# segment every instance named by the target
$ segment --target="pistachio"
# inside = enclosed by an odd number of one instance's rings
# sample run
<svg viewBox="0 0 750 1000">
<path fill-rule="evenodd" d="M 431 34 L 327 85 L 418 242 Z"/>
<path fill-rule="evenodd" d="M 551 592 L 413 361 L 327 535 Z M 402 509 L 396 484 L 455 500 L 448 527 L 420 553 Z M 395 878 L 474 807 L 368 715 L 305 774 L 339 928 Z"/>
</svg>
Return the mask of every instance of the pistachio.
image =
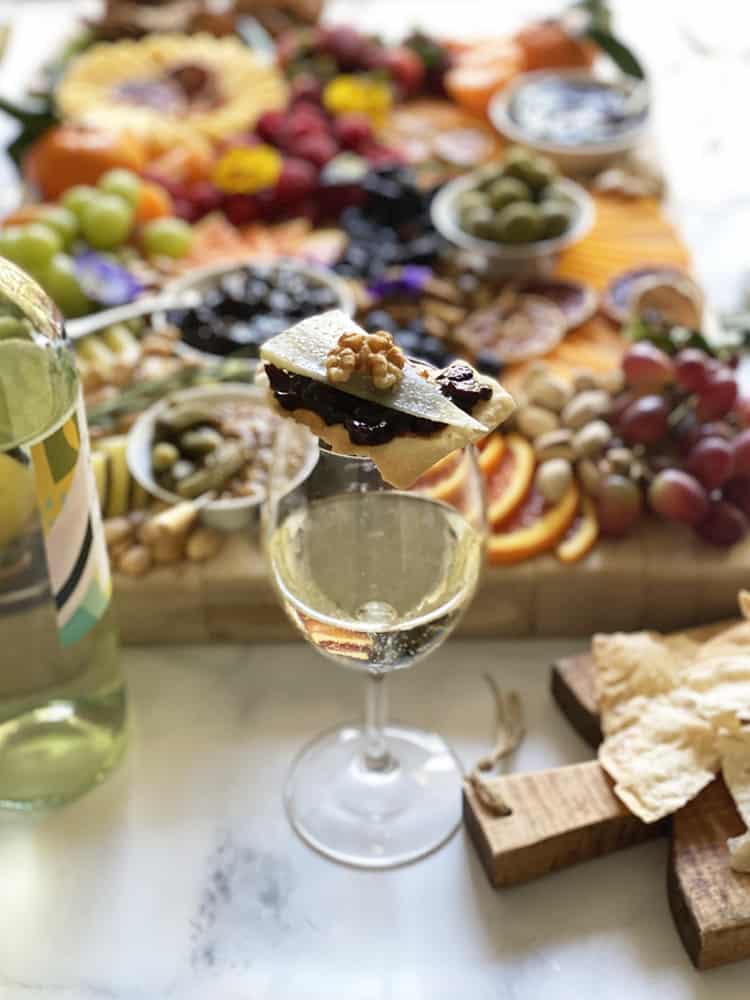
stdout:
<svg viewBox="0 0 750 1000">
<path fill-rule="evenodd" d="M 539 436 L 534 442 L 534 450 L 539 460 L 544 461 L 554 458 L 562 458 L 571 461 L 576 457 L 572 445 L 572 432 L 566 429 L 558 429 Z"/>
<path fill-rule="evenodd" d="M 616 395 L 622 391 L 625 385 L 624 373 L 618 368 L 600 375 L 598 379 L 599 388 L 600 387 L 611 395 Z"/>
<path fill-rule="evenodd" d="M 634 459 L 633 453 L 629 448 L 623 447 L 616 447 L 608 450 L 606 454 L 607 459 L 615 471 L 626 475 L 629 471 Z"/>
<path fill-rule="evenodd" d="M 529 402 L 536 404 L 556 413 L 560 412 L 570 400 L 572 395 L 572 386 L 557 375 L 545 373 L 532 380 L 527 389 L 527 395 Z"/>
<path fill-rule="evenodd" d="M 601 485 L 602 477 L 599 472 L 595 463 L 590 458 L 584 458 L 579 460 L 576 466 L 576 474 L 585 492 L 589 495 L 594 497 L 598 495 Z"/>
<path fill-rule="evenodd" d="M 563 426 L 576 430 L 580 428 L 585 424 L 604 416 L 610 412 L 611 400 L 608 394 L 603 390 L 585 390 L 573 398 L 564 408 L 561 415 L 561 419 Z"/>
<path fill-rule="evenodd" d="M 531 405 L 527 405 L 519 409 L 517 413 L 517 425 L 522 434 L 533 441 L 541 435 L 557 429 L 559 423 L 556 415 L 543 407 Z"/>
<path fill-rule="evenodd" d="M 596 457 L 602 453 L 612 438 L 612 429 L 605 421 L 598 419 L 585 424 L 575 435 L 573 441 L 573 447 L 578 457 Z"/>
<path fill-rule="evenodd" d="M 535 482 L 536 487 L 547 502 L 556 503 L 561 499 L 571 484 L 573 476 L 570 462 L 563 458 L 552 458 L 541 463 L 536 471 Z"/>
<path fill-rule="evenodd" d="M 104 523 L 104 535 L 106 544 L 111 547 L 129 540 L 133 532 L 133 528 L 127 517 L 116 517 L 108 519 Z"/>
<path fill-rule="evenodd" d="M 539 379 L 548 377 L 549 373 L 549 369 L 545 362 L 537 360 L 532 362 L 527 369 L 522 382 L 522 388 L 528 394 L 535 382 Z"/>
<path fill-rule="evenodd" d="M 189 560 L 200 562 L 209 560 L 219 553 L 224 543 L 224 536 L 217 531 L 206 527 L 202 527 L 195 530 L 189 537 L 187 542 L 186 553 Z"/>
</svg>

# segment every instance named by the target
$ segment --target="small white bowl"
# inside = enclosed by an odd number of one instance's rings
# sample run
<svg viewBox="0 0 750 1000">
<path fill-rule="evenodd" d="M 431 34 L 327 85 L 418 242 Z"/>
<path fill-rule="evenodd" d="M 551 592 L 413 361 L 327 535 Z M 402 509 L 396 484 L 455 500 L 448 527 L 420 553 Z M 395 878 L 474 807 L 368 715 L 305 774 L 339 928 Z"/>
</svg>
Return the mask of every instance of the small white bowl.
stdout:
<svg viewBox="0 0 750 1000">
<path fill-rule="evenodd" d="M 267 410 L 263 391 L 255 386 L 238 383 L 226 383 L 221 385 L 196 387 L 175 393 L 161 400 L 143 413 L 134 424 L 128 435 L 127 456 L 128 465 L 134 478 L 149 494 L 170 504 L 181 502 L 184 498 L 161 487 L 154 477 L 151 458 L 157 420 L 172 403 L 193 401 L 216 402 L 238 399 L 256 404 L 259 409 Z M 257 521 L 260 509 L 265 500 L 264 496 L 215 500 L 204 503 L 200 508 L 200 518 L 205 525 L 225 533 L 242 530 Z M 307 477 L 318 459 L 318 441 L 304 426 L 290 423 L 290 433 L 294 433 L 294 441 L 299 440 L 304 457 L 299 468 L 290 479 L 290 489 L 299 484 Z"/>
<path fill-rule="evenodd" d="M 460 177 L 446 184 L 433 199 L 431 213 L 434 225 L 445 239 L 463 249 L 471 251 L 485 258 L 492 271 L 499 276 L 518 276 L 549 275 L 553 270 L 558 257 L 562 250 L 583 238 L 592 227 L 595 216 L 594 202 L 583 187 L 565 178 L 556 179 L 555 184 L 575 205 L 575 218 L 567 231 L 558 237 L 525 243 L 505 243 L 482 239 L 469 233 L 460 226 L 456 209 L 457 200 L 463 193 L 476 188 L 481 171 L 476 171 Z"/>
<path fill-rule="evenodd" d="M 165 292 L 176 293 L 194 291 L 201 295 L 217 285 L 220 278 L 230 273 L 240 271 L 258 271 L 267 272 L 274 269 L 297 273 L 331 289 L 338 299 L 337 304 L 330 308 L 338 308 L 353 318 L 356 311 L 355 297 L 346 282 L 335 273 L 317 265 L 305 263 L 291 258 L 279 258 L 279 259 L 260 264 L 256 261 L 249 261 L 245 263 L 224 263 L 191 271 L 185 275 L 169 282 L 165 287 Z M 228 356 L 215 354 L 179 341 L 177 347 L 179 353 L 215 362 Z M 166 320 L 166 314 L 160 314 L 160 320 Z"/>
<path fill-rule="evenodd" d="M 645 81 L 628 78 L 624 81 L 612 81 L 603 79 L 593 72 L 581 69 L 541 70 L 519 75 L 492 98 L 488 110 L 490 120 L 499 133 L 511 141 L 549 157 L 564 171 L 575 174 L 592 174 L 601 171 L 619 157 L 633 148 L 642 140 L 649 126 L 649 88 Z M 514 98 L 525 85 L 547 78 L 561 78 L 574 81 L 591 82 L 629 91 L 646 112 L 643 119 L 621 130 L 618 135 L 607 141 L 584 144 L 559 144 L 537 139 L 512 118 L 510 110 Z"/>
</svg>

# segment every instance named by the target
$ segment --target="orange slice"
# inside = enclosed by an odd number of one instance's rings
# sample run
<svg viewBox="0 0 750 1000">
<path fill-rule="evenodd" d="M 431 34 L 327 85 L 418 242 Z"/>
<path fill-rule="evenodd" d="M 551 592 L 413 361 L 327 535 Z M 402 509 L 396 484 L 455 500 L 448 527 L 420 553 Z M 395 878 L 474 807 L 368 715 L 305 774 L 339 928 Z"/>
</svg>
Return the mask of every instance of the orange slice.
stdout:
<svg viewBox="0 0 750 1000">
<path fill-rule="evenodd" d="M 432 467 L 417 480 L 412 489 L 427 494 L 431 499 L 439 500 L 454 506 L 457 505 L 466 484 L 469 459 L 465 452 L 457 451 L 446 456 Z"/>
<path fill-rule="evenodd" d="M 598 537 L 599 529 L 595 506 L 590 497 L 583 495 L 580 506 L 569 529 L 556 549 L 556 554 L 559 560 L 566 564 L 571 564 L 583 558 L 592 548 Z"/>
<path fill-rule="evenodd" d="M 488 558 L 491 564 L 507 565 L 521 562 L 554 547 L 568 530 L 574 519 L 579 500 L 579 491 L 573 482 L 558 503 L 545 509 L 543 498 L 533 490 L 507 526 L 507 530 L 492 535 L 488 544 Z"/>
<path fill-rule="evenodd" d="M 481 471 L 486 478 L 490 476 L 499 466 L 506 449 L 505 440 L 500 433 L 492 433 L 479 444 L 480 450 L 478 462 Z"/>
<path fill-rule="evenodd" d="M 497 527 L 510 517 L 523 501 L 531 487 L 536 463 L 533 449 L 529 442 L 518 434 L 510 434 L 505 438 L 506 449 L 495 472 L 490 475 L 487 485 L 488 509 L 488 520 L 493 527 Z"/>
</svg>

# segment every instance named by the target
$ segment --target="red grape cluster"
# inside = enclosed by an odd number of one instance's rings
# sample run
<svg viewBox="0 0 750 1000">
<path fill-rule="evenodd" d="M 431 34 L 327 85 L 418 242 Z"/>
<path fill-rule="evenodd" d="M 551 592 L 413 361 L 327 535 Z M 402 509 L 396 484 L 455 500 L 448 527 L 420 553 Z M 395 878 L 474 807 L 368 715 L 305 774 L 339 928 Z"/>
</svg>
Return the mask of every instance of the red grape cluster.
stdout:
<svg viewBox="0 0 750 1000">
<path fill-rule="evenodd" d="M 630 347 L 623 360 L 626 389 L 615 399 L 611 418 L 615 432 L 625 444 L 640 452 L 649 485 L 646 496 L 650 509 L 666 518 L 692 525 L 700 537 L 714 545 L 729 546 L 741 540 L 749 530 L 750 508 L 750 429 L 746 428 L 735 375 L 728 366 L 700 350 L 687 348 L 672 357 L 645 340 Z M 605 481 L 599 508 L 615 510 L 616 518 L 633 523 L 640 511 L 641 497 L 635 484 L 626 480 L 608 495 Z"/>
</svg>

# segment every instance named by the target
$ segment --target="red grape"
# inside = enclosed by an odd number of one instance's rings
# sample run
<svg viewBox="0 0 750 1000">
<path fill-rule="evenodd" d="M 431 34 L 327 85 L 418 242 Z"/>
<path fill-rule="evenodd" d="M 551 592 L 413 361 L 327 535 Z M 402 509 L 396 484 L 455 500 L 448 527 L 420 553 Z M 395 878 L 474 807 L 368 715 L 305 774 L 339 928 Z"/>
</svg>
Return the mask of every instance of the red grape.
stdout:
<svg viewBox="0 0 750 1000">
<path fill-rule="evenodd" d="M 386 69 L 391 77 L 399 87 L 405 96 L 412 96 L 420 90 L 425 76 L 425 65 L 420 57 L 410 48 L 403 46 L 389 50 L 386 55 L 384 63 Z"/>
<path fill-rule="evenodd" d="M 669 519 L 694 525 L 701 521 L 708 512 L 708 498 L 704 489 L 695 478 L 680 470 L 672 468 L 661 472 L 655 477 L 650 486 L 648 495 L 651 508 L 656 512 Z"/>
<path fill-rule="evenodd" d="M 716 500 L 711 503 L 708 514 L 697 527 L 698 534 L 706 541 L 713 545 L 726 547 L 736 544 L 745 536 L 748 530 L 748 521 L 741 511 L 732 504 L 724 500 Z"/>
<path fill-rule="evenodd" d="M 357 151 L 363 146 L 371 142 L 373 137 L 372 127 L 369 120 L 365 115 L 352 113 L 339 116 L 336 120 L 334 126 L 334 134 L 343 148 L 350 149 Z"/>
<path fill-rule="evenodd" d="M 700 391 L 707 382 L 709 375 L 708 364 L 709 358 L 703 351 L 693 348 L 686 348 L 675 355 L 674 362 L 676 380 L 679 386 L 691 392 Z"/>
<path fill-rule="evenodd" d="M 334 58 L 341 70 L 355 70 L 361 68 L 360 61 L 368 43 L 367 38 L 355 28 L 345 25 L 322 28 L 321 32 L 320 49 Z"/>
<path fill-rule="evenodd" d="M 322 83 L 316 76 L 311 73 L 299 73 L 293 79 L 291 85 L 291 103 L 294 104 L 305 101 L 319 104 L 322 93 Z"/>
<path fill-rule="evenodd" d="M 630 444 L 638 443 L 649 444 L 660 440 L 668 431 L 669 406 L 662 397 L 655 395 L 646 395 L 635 400 L 621 415 L 618 426 L 623 438 Z"/>
<path fill-rule="evenodd" d="M 246 225 L 257 220 L 260 214 L 258 197 L 242 194 L 231 194 L 224 197 L 222 207 L 229 221 L 236 226 Z"/>
<path fill-rule="evenodd" d="M 635 344 L 629 348 L 622 360 L 622 367 L 627 383 L 638 390 L 645 389 L 655 390 L 673 382 L 675 374 L 674 366 L 672 360 L 666 353 L 647 341 L 643 341 Z"/>
<path fill-rule="evenodd" d="M 309 161 L 318 167 L 324 167 L 339 151 L 337 144 L 330 136 L 323 134 L 309 134 L 300 136 L 293 141 L 288 142 L 286 148 L 294 156 Z"/>
<path fill-rule="evenodd" d="M 638 519 L 642 508 L 641 490 L 629 479 L 617 474 L 609 474 L 602 483 L 597 498 L 597 511 L 600 529 L 602 534 L 609 537 L 621 537 L 627 534 Z"/>
<path fill-rule="evenodd" d="M 309 161 L 290 157 L 284 160 L 281 173 L 274 188 L 275 198 L 282 207 L 311 195 L 317 189 L 318 181 L 318 171 Z"/>
<path fill-rule="evenodd" d="M 734 472 L 738 475 L 750 475 L 750 428 L 741 432 L 735 437 L 733 442 L 734 452 Z"/>
<path fill-rule="evenodd" d="M 263 112 L 258 119 L 256 125 L 256 131 L 258 135 L 263 141 L 279 146 L 283 145 L 287 123 L 287 113 L 283 110 L 275 109 Z"/>
<path fill-rule="evenodd" d="M 744 427 L 750 427 L 750 396 L 744 395 L 739 395 L 735 403 L 734 410 L 739 420 L 740 424 Z"/>
<path fill-rule="evenodd" d="M 717 436 L 703 438 L 699 440 L 688 457 L 687 466 L 688 470 L 709 490 L 717 488 L 729 479 L 732 474 L 734 465 L 734 450 L 731 443 Z"/>
<path fill-rule="evenodd" d="M 733 408 L 737 395 L 737 383 L 730 370 L 723 366 L 712 374 L 705 385 L 700 391 L 697 404 L 696 411 L 699 420 L 704 421 L 720 419 L 726 415 Z"/>
<path fill-rule="evenodd" d="M 750 517 L 750 476 L 742 476 L 733 478 L 724 485 L 722 492 L 723 498 L 739 509 L 746 517 Z"/>
</svg>

